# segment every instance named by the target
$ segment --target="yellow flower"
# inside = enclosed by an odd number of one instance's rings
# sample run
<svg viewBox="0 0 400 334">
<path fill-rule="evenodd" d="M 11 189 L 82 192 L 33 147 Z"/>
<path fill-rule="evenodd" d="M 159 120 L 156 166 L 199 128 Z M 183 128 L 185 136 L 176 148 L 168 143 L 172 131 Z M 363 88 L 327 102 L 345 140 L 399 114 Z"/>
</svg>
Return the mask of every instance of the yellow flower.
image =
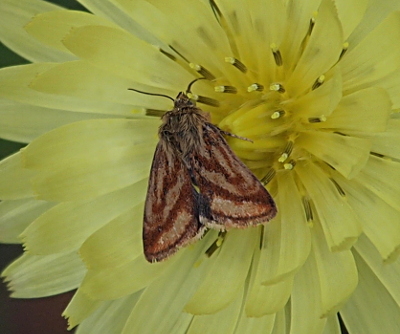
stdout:
<svg viewBox="0 0 400 334">
<path fill-rule="evenodd" d="M 15 297 L 31 298 L 52 295 L 79 288 L 65 312 L 71 327 L 79 324 L 78 333 L 339 333 L 339 312 L 350 333 L 397 333 L 400 327 L 399 247 L 400 243 L 400 117 L 396 112 L 400 105 L 400 17 L 398 1 L 335 1 L 327 0 L 305 1 L 151 0 L 81 1 L 93 14 L 65 10 L 39 0 L 0 0 L 1 40 L 33 63 L 0 70 L 2 137 L 30 144 L 0 164 L 0 232 L 2 242 L 16 243 L 22 240 L 26 252 L 3 272 Z M 233 150 L 269 188 L 279 207 L 278 216 L 264 227 L 232 230 L 221 241 L 215 231 L 161 263 L 149 264 L 143 259 L 141 238 L 143 203 L 160 120 L 158 116 L 172 107 L 169 100 L 132 92 L 128 88 L 174 96 L 197 77 L 206 77 L 192 86 L 192 97 L 220 128 L 253 141 L 228 139 Z M 211 255 L 205 253 L 216 242 L 224 241 Z"/>
</svg>

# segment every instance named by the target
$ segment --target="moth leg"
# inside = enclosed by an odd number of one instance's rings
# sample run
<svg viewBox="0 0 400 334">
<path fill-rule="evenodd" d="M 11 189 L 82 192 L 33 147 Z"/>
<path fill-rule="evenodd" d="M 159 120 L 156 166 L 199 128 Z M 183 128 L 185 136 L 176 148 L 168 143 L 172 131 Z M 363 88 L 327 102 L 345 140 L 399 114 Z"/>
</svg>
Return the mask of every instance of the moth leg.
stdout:
<svg viewBox="0 0 400 334">
<path fill-rule="evenodd" d="M 251 142 L 252 143 L 254 142 L 250 139 L 245 137 L 239 136 L 223 130 L 219 129 L 222 134 L 226 136 L 228 136 L 239 139 Z"/>
</svg>

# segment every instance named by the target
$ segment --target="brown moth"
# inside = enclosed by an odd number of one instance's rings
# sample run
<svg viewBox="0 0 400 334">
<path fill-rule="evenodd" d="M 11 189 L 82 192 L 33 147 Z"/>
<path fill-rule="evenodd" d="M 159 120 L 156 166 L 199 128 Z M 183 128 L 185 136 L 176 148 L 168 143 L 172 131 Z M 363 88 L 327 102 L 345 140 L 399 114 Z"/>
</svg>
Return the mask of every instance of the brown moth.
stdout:
<svg viewBox="0 0 400 334">
<path fill-rule="evenodd" d="M 143 238 L 145 258 L 150 262 L 160 261 L 170 256 L 180 248 L 202 237 L 207 228 L 222 230 L 233 228 L 244 228 L 267 222 L 276 215 L 277 210 L 273 199 L 262 184 L 231 150 L 223 135 L 230 135 L 209 122 L 206 114 L 189 99 L 184 92 L 180 92 L 174 102 L 174 108 L 163 115 L 159 133 L 160 140 L 156 148 L 151 169 L 144 213 Z"/>
</svg>

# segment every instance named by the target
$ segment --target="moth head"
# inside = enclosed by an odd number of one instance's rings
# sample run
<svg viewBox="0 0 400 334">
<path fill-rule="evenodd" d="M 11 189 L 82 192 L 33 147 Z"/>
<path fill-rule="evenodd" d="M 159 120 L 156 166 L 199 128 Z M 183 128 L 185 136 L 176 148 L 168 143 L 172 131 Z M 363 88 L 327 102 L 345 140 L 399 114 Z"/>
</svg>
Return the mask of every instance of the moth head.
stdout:
<svg viewBox="0 0 400 334">
<path fill-rule="evenodd" d="M 180 92 L 177 96 L 174 102 L 174 108 L 177 109 L 190 108 L 195 107 L 195 103 L 191 100 L 189 98 L 184 92 Z"/>
</svg>

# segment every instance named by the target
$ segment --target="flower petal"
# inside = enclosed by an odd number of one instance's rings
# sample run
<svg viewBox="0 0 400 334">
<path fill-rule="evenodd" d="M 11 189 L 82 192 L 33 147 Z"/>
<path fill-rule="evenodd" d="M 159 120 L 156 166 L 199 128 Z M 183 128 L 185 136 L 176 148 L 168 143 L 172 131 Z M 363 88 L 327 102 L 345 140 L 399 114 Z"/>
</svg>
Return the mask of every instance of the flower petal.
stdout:
<svg viewBox="0 0 400 334">
<path fill-rule="evenodd" d="M 115 119 L 116 120 L 98 120 L 84 121 L 67 125 L 49 132 L 38 138 L 23 150 L 24 166 L 29 169 L 38 170 L 39 172 L 32 182 L 38 198 L 57 201 L 69 201 L 86 200 L 120 189 L 145 178 L 147 175 L 157 140 L 156 135 L 159 121 Z"/>
<path fill-rule="evenodd" d="M 258 229 L 254 228 L 250 228 L 245 230 L 232 230 L 228 232 L 218 254 L 203 262 L 202 266 L 206 266 L 209 268 L 207 273 L 202 278 L 202 282 L 185 307 L 185 311 L 195 314 L 208 314 L 216 312 L 224 308 L 235 299 L 247 276 L 258 237 Z M 222 287 L 214 282 L 224 282 Z"/>
<path fill-rule="evenodd" d="M 90 315 L 77 329 L 76 334 L 87 334 L 91 333 L 102 334 L 120 334 L 130 313 L 140 296 L 140 292 L 135 294 L 126 296 L 117 300 L 103 302 L 101 306 Z"/>
<path fill-rule="evenodd" d="M 11 0 L 3 0 L 0 4 L 0 11 L 2 14 L 0 22 L 0 29 L 3 43 L 15 52 L 27 59 L 33 62 L 38 62 L 65 61 L 71 59 L 70 55 L 45 46 L 34 38 L 28 35 L 23 28 L 31 19 L 36 14 L 48 11 L 61 9 L 57 6 L 44 1 L 26 0 L 15 1 Z"/>
<path fill-rule="evenodd" d="M 317 78 L 328 71 L 338 60 L 343 47 L 343 34 L 341 25 L 337 16 L 337 12 L 334 3 L 329 0 L 322 0 L 318 12 L 313 30 L 306 46 L 291 76 L 285 85 L 285 89 L 293 96 L 298 95 L 311 88 Z"/>
<path fill-rule="evenodd" d="M 400 211 L 400 181 L 400 167 L 399 162 L 381 158 L 371 155 L 366 166 L 357 176 L 354 180 L 361 184 L 383 200 L 395 208 Z"/>
<path fill-rule="evenodd" d="M 93 110 L 93 112 L 128 117 L 132 117 L 134 108 L 143 113 L 144 107 L 147 107 L 160 110 L 166 110 L 171 109 L 171 102 L 165 99 L 160 98 L 156 99 L 152 96 L 130 91 L 127 89 L 139 85 L 132 80 L 115 76 L 99 68 L 95 67 L 86 61 L 73 61 L 58 65 L 45 72 L 40 74 L 31 82 L 30 87 L 44 93 L 63 95 L 85 100 L 96 100 L 105 102 L 105 106 L 100 110 Z M 61 82 L 58 78 L 62 78 Z M 57 81 L 57 85 L 53 84 Z M 115 105 L 115 107 L 110 106 Z"/>
<path fill-rule="evenodd" d="M 24 246 L 29 253 L 38 255 L 77 250 L 89 236 L 103 226 L 134 206 L 143 201 L 147 180 L 143 180 L 130 187 L 91 200 L 79 202 L 66 202 L 57 205 L 42 215 L 31 224 L 21 235 L 24 241 Z"/>
<path fill-rule="evenodd" d="M 354 256 L 357 262 L 360 280 L 357 288 L 351 297 L 341 311 L 342 317 L 346 326 L 350 332 L 359 333 L 397 333 L 400 327 L 400 292 L 398 283 L 398 279 L 400 271 L 399 260 L 389 266 L 381 263 L 379 256 L 365 237 L 360 237 L 360 242 L 355 245 L 357 252 L 354 252 Z"/>
<path fill-rule="evenodd" d="M 355 137 L 349 136 L 345 136 L 331 132 L 317 131 L 304 131 L 296 141 L 296 144 L 303 148 L 334 168 L 336 170 L 348 179 L 354 178 L 367 163 L 369 156 L 371 144 L 369 139 Z"/>
<path fill-rule="evenodd" d="M 388 123 L 387 130 L 384 132 L 376 134 L 375 133 L 373 137 L 371 151 L 382 155 L 394 158 L 400 160 L 400 145 L 397 144 L 400 142 L 400 119 L 390 119 Z"/>
<path fill-rule="evenodd" d="M 206 242 L 199 242 L 190 247 L 183 250 L 167 261 L 155 264 L 151 264 L 147 263 L 150 268 L 161 264 L 166 265 L 167 270 L 153 281 L 149 285 L 143 292 L 138 302 L 133 309 L 122 334 L 141 333 L 157 333 L 161 328 L 163 333 L 171 333 L 171 328 L 175 327 L 175 323 L 180 319 L 184 306 L 201 281 L 204 276 L 204 269 L 208 266 L 197 266 L 196 262 L 206 249 L 207 243 L 210 239 L 209 232 L 203 240 Z M 149 305 L 152 305 L 151 312 L 149 312 Z M 155 278 L 153 274 L 150 278 Z M 115 285 L 115 279 L 112 284 Z M 137 275 L 142 273 L 138 272 Z"/>
<path fill-rule="evenodd" d="M 62 44 L 62 40 L 71 29 L 82 26 L 95 25 L 101 25 L 113 27 L 117 26 L 109 21 L 101 17 L 82 11 L 78 11 L 56 10 L 57 11 L 46 12 L 35 15 L 31 21 L 23 27 L 32 36 L 46 45 L 52 48 L 57 49 L 63 52 L 69 53 L 69 50 Z"/>
<path fill-rule="evenodd" d="M 301 204 L 301 197 L 294 179 L 293 173 L 277 175 L 278 191 L 276 202 L 279 209 L 277 217 L 265 226 L 263 245 L 261 251 L 260 260 L 257 267 L 257 280 L 265 284 L 275 284 L 290 277 L 303 265 L 307 258 L 311 247 L 311 242 L 310 231 L 304 213 L 304 209 Z"/>
<path fill-rule="evenodd" d="M 32 178 L 37 173 L 34 171 L 30 171 L 22 168 L 22 161 L 20 152 L 19 152 L 5 159 L 0 162 L 0 198 L 3 200 L 13 200 L 33 197 L 34 193 L 30 183 Z"/>
<path fill-rule="evenodd" d="M 346 96 L 342 99 L 337 109 L 329 116 L 325 122 L 316 123 L 316 127 L 330 128 L 337 129 L 343 132 L 349 131 L 362 132 L 381 132 L 385 131 L 392 110 L 390 98 L 387 92 L 381 88 L 371 87 Z"/>
<path fill-rule="evenodd" d="M 326 317 L 330 315 L 334 315 L 343 305 L 357 286 L 358 280 L 357 268 L 351 251 L 344 251 L 332 253 L 328 248 L 324 238 L 323 230 L 315 223 L 313 234 L 313 248 L 311 260 L 313 261 L 316 268 L 320 293 L 320 302 L 321 312 L 320 317 Z"/>
<path fill-rule="evenodd" d="M 346 182 L 346 180 L 335 178 L 346 194 L 349 204 L 353 207 L 359 218 L 363 226 L 363 230 L 366 235 L 372 242 L 379 252 L 383 260 L 387 263 L 393 262 L 397 259 L 400 252 L 400 230 L 399 211 L 389 205 L 370 191 L 365 188 L 363 184 Z M 364 208 L 373 208 L 373 210 L 367 210 Z"/>
<path fill-rule="evenodd" d="M 331 251 L 339 251 L 351 248 L 362 231 L 361 223 L 359 222 L 358 218 L 343 196 L 342 197 L 332 181 L 327 176 L 316 164 L 309 162 L 297 164 L 295 170 L 298 174 L 300 179 L 307 191 L 314 205 L 319 220 L 321 224 L 329 247 Z"/>
<path fill-rule="evenodd" d="M 62 315 L 68 319 L 69 330 L 76 326 L 88 317 L 92 313 L 101 306 L 103 302 L 92 299 L 84 293 L 82 291 L 80 287 L 75 293 L 72 299 L 65 310 Z"/>
<path fill-rule="evenodd" d="M 21 199 L 23 200 L 5 201 L 0 202 L 0 240 L 4 243 L 21 243 L 19 236 L 28 225 L 34 220 L 49 209 L 54 206 L 54 203 L 29 199 Z"/>
<path fill-rule="evenodd" d="M 324 330 L 322 334 L 342 334 L 342 333 L 339 321 L 336 315 L 334 315 L 329 317 L 328 316 L 327 321 Z"/>
<path fill-rule="evenodd" d="M 198 315 L 194 316 L 192 321 L 191 321 L 190 325 L 185 333 L 189 334 L 206 333 L 233 333 L 235 329 L 240 313 L 243 300 L 243 291 L 237 295 L 237 298 L 225 308 L 218 312 L 213 314 L 207 315 Z"/>
<path fill-rule="evenodd" d="M 143 256 L 140 256 L 132 261 L 120 266 L 115 267 L 111 270 L 107 268 L 103 270 L 89 270 L 81 284 L 81 290 L 91 298 L 97 300 L 108 300 L 120 298 L 124 296 L 138 291 L 149 285 L 155 279 L 160 276 L 163 271 L 171 265 L 171 262 L 150 263 L 145 260 Z M 114 283 L 118 281 L 118 285 Z"/>
<path fill-rule="evenodd" d="M 194 77 L 180 67 L 180 66 L 164 55 L 156 48 L 147 44 L 128 33 L 120 29 L 101 26 L 87 26 L 73 29 L 64 39 L 63 42 L 66 47 L 80 58 L 85 60 L 118 76 L 129 79 L 136 78 L 139 82 L 153 87 L 162 88 L 171 91 L 181 91 Z"/>
<path fill-rule="evenodd" d="M 367 9 L 371 2 L 367 0 L 336 0 L 335 3 L 338 11 L 338 15 L 343 29 L 343 34 L 344 40 L 346 40 L 363 18 Z"/>
<path fill-rule="evenodd" d="M 276 317 L 275 314 L 267 315 L 262 316 L 257 318 L 253 317 L 248 317 L 245 312 L 242 312 L 241 316 L 239 319 L 236 329 L 235 334 L 248 333 L 259 333 L 268 334 L 272 333 L 279 334 L 286 333 L 283 329 L 275 331 L 274 326 L 277 327 L 281 324 L 277 318 L 284 312 L 280 311 Z"/>
<path fill-rule="evenodd" d="M 111 270 L 116 267 L 120 266 L 132 261 L 142 254 L 142 225 L 143 203 L 140 204 L 128 210 L 117 217 L 95 232 L 84 242 L 79 251 L 82 258 L 88 268 L 96 271 L 107 270 Z"/>
<path fill-rule="evenodd" d="M 343 87 L 346 92 L 355 91 L 359 86 L 383 77 L 397 70 L 400 66 L 400 46 L 398 42 L 400 38 L 400 12 L 396 12 L 391 14 L 364 39 L 345 55 L 340 62 L 343 76 Z"/>
<path fill-rule="evenodd" d="M 25 254 L 6 268 L 2 274 L 3 277 L 6 277 L 6 281 L 10 281 L 9 287 L 13 292 L 11 297 L 20 298 L 35 298 L 49 296 L 69 291 L 78 287 L 86 271 L 85 267 L 76 252 L 70 253 L 63 253 L 45 256 L 38 256 Z"/>
</svg>

